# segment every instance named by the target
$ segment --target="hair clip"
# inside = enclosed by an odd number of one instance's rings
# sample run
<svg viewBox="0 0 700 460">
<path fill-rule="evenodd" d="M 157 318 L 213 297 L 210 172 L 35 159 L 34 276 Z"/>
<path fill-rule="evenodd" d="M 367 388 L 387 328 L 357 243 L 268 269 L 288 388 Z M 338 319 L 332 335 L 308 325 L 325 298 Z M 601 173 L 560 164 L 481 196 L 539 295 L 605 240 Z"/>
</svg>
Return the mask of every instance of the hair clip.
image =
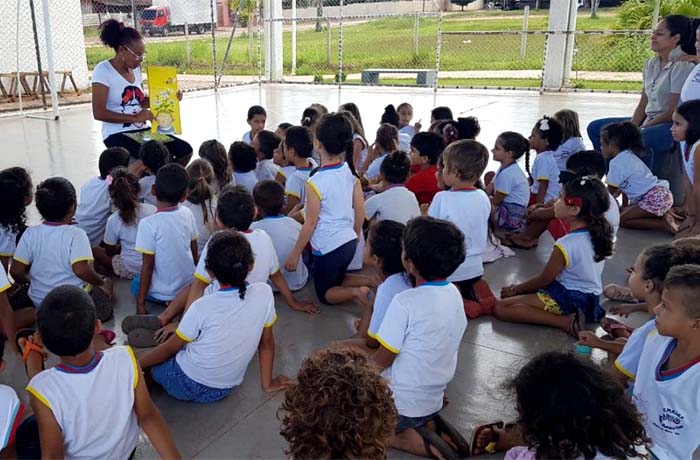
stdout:
<svg viewBox="0 0 700 460">
<path fill-rule="evenodd" d="M 112 185 L 113 181 L 113 177 L 112 175 L 108 175 L 105 179 L 105 182 L 108 187 Z"/>
<path fill-rule="evenodd" d="M 573 206 L 582 207 L 583 203 L 581 197 L 565 197 L 564 200 L 565 204 L 569 206 Z"/>
<path fill-rule="evenodd" d="M 539 125 L 539 130 L 542 131 L 547 131 L 550 129 L 548 121 L 548 119 L 544 118 L 540 120 Z"/>
</svg>

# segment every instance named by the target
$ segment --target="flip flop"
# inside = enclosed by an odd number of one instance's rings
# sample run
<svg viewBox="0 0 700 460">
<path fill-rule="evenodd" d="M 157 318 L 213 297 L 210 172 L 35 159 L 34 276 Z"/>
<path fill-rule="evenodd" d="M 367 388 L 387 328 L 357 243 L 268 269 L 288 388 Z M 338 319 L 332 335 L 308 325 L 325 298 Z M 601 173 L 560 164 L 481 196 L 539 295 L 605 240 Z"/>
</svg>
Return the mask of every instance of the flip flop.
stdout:
<svg viewBox="0 0 700 460">
<path fill-rule="evenodd" d="M 45 369 L 44 363 L 48 357 L 45 348 L 27 340 L 36 333 L 36 329 L 27 328 L 16 331 L 15 342 L 18 349 L 22 351 L 22 360 L 25 365 L 25 373 L 27 370 L 26 364 L 31 352 L 38 352 L 42 357 L 42 370 Z M 19 340 L 23 338 L 26 339 L 25 346 L 23 347 L 19 344 Z"/>
<path fill-rule="evenodd" d="M 457 453 L 462 457 L 468 457 L 471 452 L 469 444 L 463 436 L 459 433 L 457 429 L 450 424 L 442 417 L 438 413 L 433 420 L 436 425 L 436 433 L 439 435 L 446 434 L 457 448 Z"/>
<path fill-rule="evenodd" d="M 134 329 L 128 333 L 128 342 L 132 347 L 137 348 L 151 348 L 157 346 L 158 344 L 155 339 L 155 331 L 150 329 L 136 328 L 138 329 Z"/>
<path fill-rule="evenodd" d="M 102 329 L 101 331 L 96 334 L 103 337 L 105 341 L 108 345 L 113 345 L 114 342 L 116 338 L 116 333 L 113 331 L 106 329 Z"/>
<path fill-rule="evenodd" d="M 623 337 L 624 336 L 617 335 L 615 331 L 623 330 L 630 334 L 635 330 L 621 322 L 609 317 L 605 317 L 599 322 L 604 331 L 608 333 L 613 338 Z"/>
<path fill-rule="evenodd" d="M 630 303 L 639 303 L 638 299 L 634 298 L 631 293 L 628 287 L 618 285 L 614 284 L 609 284 L 604 287 L 603 291 L 603 295 L 609 299 L 615 301 Z"/>
<path fill-rule="evenodd" d="M 581 310 L 577 310 L 574 314 L 574 316 L 571 322 L 569 331 L 566 332 L 577 340 L 579 340 L 579 332 L 585 329 L 585 316 L 581 314 Z"/>
<path fill-rule="evenodd" d="M 424 445 L 427 455 L 431 458 L 437 458 L 432 452 L 431 447 L 436 448 L 442 457 L 447 460 L 455 460 L 460 458 L 458 454 L 450 447 L 450 445 L 435 432 L 431 430 L 425 425 L 420 427 L 414 428 L 420 435 L 423 439 Z"/>
<path fill-rule="evenodd" d="M 124 333 L 127 334 L 136 329 L 147 329 L 155 331 L 163 327 L 159 318 L 157 315 L 132 315 L 126 317 L 123 321 L 121 326 Z"/>
<path fill-rule="evenodd" d="M 499 432 L 495 429 L 503 430 L 505 425 L 505 421 L 499 421 L 488 424 L 481 425 L 475 428 L 472 433 L 471 442 L 470 456 L 474 456 L 486 454 L 493 454 L 497 452 L 496 448 L 499 437 Z M 492 441 L 482 448 L 477 447 L 477 441 L 482 432 L 488 430 L 492 432 Z"/>
</svg>

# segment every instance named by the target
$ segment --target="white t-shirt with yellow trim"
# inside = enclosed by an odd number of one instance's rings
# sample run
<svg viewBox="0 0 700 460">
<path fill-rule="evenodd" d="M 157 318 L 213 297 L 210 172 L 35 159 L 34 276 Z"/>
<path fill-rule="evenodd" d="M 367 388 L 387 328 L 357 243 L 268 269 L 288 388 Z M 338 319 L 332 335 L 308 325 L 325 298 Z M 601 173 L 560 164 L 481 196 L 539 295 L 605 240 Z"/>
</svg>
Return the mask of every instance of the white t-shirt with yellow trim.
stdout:
<svg viewBox="0 0 700 460">
<path fill-rule="evenodd" d="M 396 295 L 404 291 L 412 288 L 408 276 L 405 272 L 401 272 L 389 276 L 380 284 L 377 287 L 370 323 L 368 327 L 367 335 L 372 338 L 376 338 L 377 334 L 385 316 L 389 306 Z"/>
<path fill-rule="evenodd" d="M 86 232 L 90 241 L 92 247 L 98 246 L 102 241 L 105 231 L 106 224 L 111 212 L 111 202 L 106 179 L 99 177 L 94 177 L 82 186 L 80 190 L 80 200 L 75 215 L 76 224 Z"/>
<path fill-rule="evenodd" d="M 634 380 L 638 371 L 639 363 L 646 339 L 653 334 L 657 334 L 656 327 L 655 318 L 652 318 L 640 327 L 634 330 L 624 345 L 623 350 L 614 363 L 615 367 L 624 375 L 630 379 Z"/>
<path fill-rule="evenodd" d="M 37 309 L 43 300 L 53 288 L 64 285 L 84 287 L 87 283 L 79 278 L 73 271 L 72 266 L 76 263 L 83 261 L 93 262 L 93 256 L 90 242 L 85 231 L 74 225 L 63 224 L 59 225 L 47 222 L 27 228 L 20 240 L 13 259 L 30 266 L 29 275 L 30 285 L 28 294 Z"/>
<path fill-rule="evenodd" d="M 533 182 L 531 186 L 531 192 L 536 195 L 539 191 L 540 181 L 547 181 L 547 190 L 544 199 L 545 203 L 555 199 L 559 197 L 561 186 L 559 182 L 559 175 L 560 171 L 554 156 L 554 151 L 545 151 L 536 155 L 531 171 Z"/>
<path fill-rule="evenodd" d="M 0 226 L 0 257 L 13 257 L 16 249 L 17 237 L 16 233 L 12 231 L 8 228 Z"/>
<path fill-rule="evenodd" d="M 462 296 L 456 286 L 446 281 L 425 283 L 412 289 L 406 290 L 396 295 L 391 303 L 379 328 L 376 338 L 387 350 L 397 354 L 392 365 L 382 373 L 389 380 L 398 413 L 407 417 L 423 417 L 437 412 L 442 408 L 444 391 L 454 376 L 457 364 L 460 343 L 467 326 L 467 319 L 464 312 Z"/>
<path fill-rule="evenodd" d="M 600 295 L 602 291 L 602 273 L 604 266 L 604 260 L 597 263 L 594 259 L 595 254 L 588 229 L 581 229 L 572 232 L 557 240 L 554 246 L 559 249 L 564 256 L 565 260 L 565 266 L 561 273 L 556 278 L 566 289 L 595 294 Z"/>
<path fill-rule="evenodd" d="M 285 189 L 286 195 L 296 197 L 302 205 L 305 203 L 306 194 L 305 193 L 306 183 L 313 168 L 314 161 L 310 159 L 311 166 L 303 168 L 297 168 L 286 178 Z"/>
<path fill-rule="evenodd" d="M 9 281 L 7 274 L 4 270 L 0 270 L 0 293 L 7 291 L 12 285 Z"/>
<path fill-rule="evenodd" d="M 198 236 L 197 226 L 193 214 L 184 205 L 160 211 L 140 221 L 138 227 L 135 246 L 136 251 L 145 254 L 155 255 L 155 265 L 148 295 L 162 301 L 171 301 L 187 285 L 192 282 L 195 266 L 191 250 L 191 242 L 196 240 Z"/>
<path fill-rule="evenodd" d="M 505 195 L 503 202 L 517 204 L 524 207 L 528 206 L 530 194 L 528 181 L 526 175 L 517 163 L 511 163 L 510 165 L 499 168 L 494 179 L 494 191 Z"/>
<path fill-rule="evenodd" d="M 176 331 L 177 336 L 189 343 L 176 354 L 176 361 L 186 375 L 200 384 L 213 388 L 224 389 L 235 387 L 242 382 L 247 368 L 257 350 L 264 328 L 272 327 L 277 318 L 272 290 L 266 283 L 255 283 L 247 286 L 244 299 L 240 299 L 239 290 L 235 288 L 224 288 L 197 300 L 187 309 Z M 236 332 L 232 334 L 232 327 Z"/>
<path fill-rule="evenodd" d="M 140 430 L 134 409 L 136 387 L 140 378 L 136 359 L 130 347 L 117 346 L 104 351 L 98 361 L 90 364 L 88 372 L 66 372 L 57 366 L 43 371 L 32 378 L 27 387 L 27 391 L 51 410 L 61 430 L 64 446 L 65 459 L 127 459 L 136 446 L 139 438 Z"/>
</svg>

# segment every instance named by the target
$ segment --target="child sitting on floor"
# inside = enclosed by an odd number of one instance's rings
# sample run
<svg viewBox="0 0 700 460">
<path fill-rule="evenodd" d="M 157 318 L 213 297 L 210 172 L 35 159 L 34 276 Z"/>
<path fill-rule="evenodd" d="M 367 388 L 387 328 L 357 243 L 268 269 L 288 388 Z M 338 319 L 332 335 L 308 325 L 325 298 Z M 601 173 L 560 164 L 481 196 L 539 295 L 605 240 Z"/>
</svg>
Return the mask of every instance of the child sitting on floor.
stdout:
<svg viewBox="0 0 700 460">
<path fill-rule="evenodd" d="M 189 178 L 189 182 L 187 192 L 187 199 L 182 205 L 191 211 L 194 217 L 198 232 L 197 244 L 198 254 L 201 254 L 206 243 L 214 230 L 215 213 L 216 205 L 216 196 L 213 189 L 214 175 L 214 171 L 211 165 L 207 160 L 201 159 L 196 159 L 189 164 L 186 169 Z"/>
<path fill-rule="evenodd" d="M 396 422 L 396 411 L 387 382 L 369 364 L 366 355 L 350 350 L 335 351 L 329 350 L 313 354 L 304 360 L 294 382 L 287 388 L 280 412 L 282 423 L 281 434 L 289 444 L 285 454 L 294 459 L 347 459 L 352 458 L 385 459 Z"/>
<path fill-rule="evenodd" d="M 538 121 L 532 130 L 529 140 L 530 146 L 537 154 L 533 163 L 531 175 L 531 193 L 529 205 L 553 202 L 559 195 L 561 187 L 559 181 L 559 168 L 554 157 L 554 152 L 560 144 L 562 135 L 562 128 L 556 120 L 547 116 Z"/>
<path fill-rule="evenodd" d="M 643 458 L 649 443 L 643 424 L 641 415 L 626 395 L 624 387 L 607 372 L 588 360 L 581 359 L 571 354 L 558 352 L 547 352 L 534 358 L 522 368 L 514 378 L 507 383 L 507 389 L 515 396 L 518 424 L 495 423 L 479 426 L 474 432 L 472 439 L 472 455 L 491 454 L 507 451 L 505 460 Z"/>
<path fill-rule="evenodd" d="M 283 187 L 276 181 L 267 180 L 256 183 L 253 195 L 260 220 L 252 223 L 250 228 L 254 230 L 261 230 L 268 234 L 274 246 L 278 260 L 286 260 L 297 242 L 302 226 L 295 220 L 281 214 L 284 203 L 285 195 Z M 296 270 L 292 272 L 287 271 L 284 267 L 281 268 L 282 274 L 288 285 L 290 290 L 296 291 L 304 287 L 308 280 L 308 270 L 301 257 Z"/>
<path fill-rule="evenodd" d="M 28 294 L 35 307 L 39 308 L 47 294 L 55 287 L 68 284 L 86 289 L 96 304 L 98 320 L 107 321 L 113 315 L 112 284 L 109 279 L 104 279 L 95 272 L 92 263 L 94 259 L 87 234 L 77 226 L 71 225 L 76 208 L 76 192 L 72 184 L 66 178 L 54 177 L 46 180 L 38 185 L 35 195 L 36 206 L 43 220 L 41 224 L 27 228 L 19 241 L 10 270 L 11 277 L 18 283 L 30 283 Z"/>
<path fill-rule="evenodd" d="M 489 218 L 491 211 L 491 204 L 485 192 L 475 187 L 488 163 L 488 152 L 485 146 L 474 140 L 460 140 L 452 143 L 442 155 L 442 179 L 451 190 L 439 192 L 434 198 L 428 210 L 428 215 L 436 218 L 448 220 L 457 226 L 463 235 L 466 249 L 466 256 L 464 260 L 454 272 L 449 274 L 448 280 L 454 283 L 459 288 L 467 315 L 472 318 L 491 313 L 495 304 L 495 298 L 488 285 L 482 278 L 484 272 L 482 258 L 489 236 Z"/>
<path fill-rule="evenodd" d="M 256 134 L 252 145 L 256 152 L 257 162 L 256 171 L 257 181 L 266 180 L 276 180 L 280 168 L 273 162 L 274 151 L 278 148 L 281 141 L 277 135 L 270 131 L 262 130 Z"/>
<path fill-rule="evenodd" d="M 412 166 L 416 170 L 406 183 L 406 187 L 416 195 L 419 205 L 430 204 L 435 194 L 440 191 L 436 179 L 437 167 L 437 163 L 444 149 L 444 143 L 442 138 L 439 134 L 425 132 L 415 134 L 411 141 L 410 159 Z"/>
<path fill-rule="evenodd" d="M 147 141 L 142 146 L 139 154 L 145 168 L 146 175 L 140 179 L 140 183 L 141 191 L 139 197 L 140 201 L 157 207 L 157 202 L 156 198 L 152 193 L 153 184 L 155 184 L 157 171 L 169 162 L 170 154 L 166 147 L 161 143 L 157 141 Z"/>
<path fill-rule="evenodd" d="M 459 458 L 469 455 L 469 447 L 461 435 L 438 414 L 444 403 L 444 391 L 455 374 L 459 348 L 467 323 L 459 290 L 445 279 L 465 260 L 464 235 L 450 222 L 429 217 L 419 217 L 409 222 L 403 233 L 403 263 L 408 273 L 415 281 L 415 287 L 395 295 L 387 310 L 375 338 L 381 346 L 373 354 L 371 359 L 388 379 L 399 415 L 391 447 L 417 455 L 431 457 L 440 455 L 444 458 Z"/>
<path fill-rule="evenodd" d="M 242 186 L 251 193 L 258 180 L 255 170 L 257 165 L 257 159 L 255 149 L 251 146 L 243 142 L 235 142 L 231 144 L 228 154 L 229 160 L 231 164 L 233 172 L 233 183 L 239 186 Z"/>
<path fill-rule="evenodd" d="M 306 128 L 302 126 L 295 126 L 289 128 L 282 143 L 283 155 L 286 160 L 294 165 L 295 171 L 288 176 L 285 183 L 286 205 L 284 208 L 284 214 L 288 215 L 293 212 L 298 205 L 303 206 L 305 202 L 305 197 L 306 183 L 312 170 L 317 165 L 311 158 L 313 151 L 313 137 L 310 131 Z"/>
<path fill-rule="evenodd" d="M 141 220 L 156 213 L 156 207 L 146 203 L 140 203 L 138 199 L 140 187 L 138 178 L 123 168 L 117 168 L 112 173 L 112 179 L 108 189 L 112 204 L 117 210 L 108 218 L 104 238 L 104 247 L 93 247 L 93 252 L 95 259 L 102 267 L 123 279 L 132 279 L 141 272 L 142 258 L 135 248 L 138 225 Z"/>
<path fill-rule="evenodd" d="M 0 203 L 0 261 L 6 273 L 10 262 L 15 253 L 17 242 L 27 227 L 26 209 L 33 200 L 33 187 L 31 177 L 25 168 L 13 167 L 0 171 L 0 194 L 3 198 Z"/>
<path fill-rule="evenodd" d="M 79 203 L 75 215 L 75 219 L 77 226 L 85 231 L 92 247 L 98 246 L 102 241 L 105 231 L 106 223 L 111 211 L 108 188 L 111 181 L 109 177 L 113 170 L 118 167 L 127 167 L 129 163 L 129 152 L 121 147 L 111 147 L 102 152 L 98 161 L 100 175 L 90 180 L 81 187 Z"/>
<path fill-rule="evenodd" d="M 586 149 L 580 130 L 579 118 L 577 112 L 567 109 L 562 109 L 554 114 L 553 117 L 562 127 L 562 139 L 561 143 L 555 152 L 554 156 L 560 171 L 566 171 L 566 163 L 570 156 Z"/>
<path fill-rule="evenodd" d="M 371 149 L 367 159 L 363 165 L 361 171 L 363 171 L 365 177 L 371 181 L 376 182 L 380 173 L 381 164 L 384 158 L 390 153 L 398 149 L 399 145 L 399 136 L 398 129 L 392 125 L 385 123 L 378 128 L 376 135 L 376 139 L 372 149 Z"/>
<path fill-rule="evenodd" d="M 649 449 L 654 459 L 666 460 L 691 458 L 700 445 L 696 428 L 700 423 L 700 393 L 696 390 L 700 384 L 700 308 L 700 265 L 680 265 L 672 268 L 665 279 L 661 303 L 655 307 L 655 326 L 639 344 L 641 352 L 637 353 L 638 359 L 629 361 L 627 369 L 634 378 L 633 401 L 642 415 L 647 433 L 653 443 Z"/>
<path fill-rule="evenodd" d="M 197 227 L 194 217 L 188 208 L 179 205 L 186 199 L 188 180 L 187 171 L 178 164 L 169 164 L 158 170 L 152 192 L 157 201 L 157 213 L 145 218 L 139 222 L 135 246 L 136 250 L 142 254 L 142 266 L 140 274 L 133 279 L 131 290 L 136 297 L 136 311 L 138 315 L 146 314 L 146 299 L 160 304 L 172 301 L 178 293 L 188 286 L 191 282 L 197 257 Z"/>
<path fill-rule="evenodd" d="M 267 115 L 265 110 L 262 106 L 254 105 L 249 108 L 247 114 L 247 122 L 251 129 L 242 136 L 242 141 L 248 145 L 252 145 L 256 135 L 265 128 Z"/>
<path fill-rule="evenodd" d="M 616 197 L 623 193 L 623 204 L 620 219 L 620 225 L 625 228 L 646 229 L 654 229 L 675 234 L 678 230 L 678 225 L 670 212 L 673 205 L 673 197 L 667 181 L 658 179 L 637 155 L 644 154 L 645 150 L 639 128 L 630 122 L 624 122 L 605 125 L 601 131 L 601 152 L 610 160 L 606 181 L 611 194 Z"/>
<path fill-rule="evenodd" d="M 599 296 L 602 290 L 601 277 L 605 259 L 613 254 L 613 229 L 603 215 L 610 203 L 609 196 L 603 183 L 595 177 L 585 176 L 575 178 L 564 185 L 562 195 L 555 203 L 555 216 L 569 222 L 570 233 L 557 241 L 546 265 L 541 273 L 526 282 L 505 287 L 501 291 L 501 300 L 496 303 L 493 316 L 505 321 L 546 325 L 559 328 L 576 338 L 586 321 L 598 321 L 604 314 L 599 302 Z"/>
<path fill-rule="evenodd" d="M 214 174 L 214 178 L 212 187 L 215 197 L 221 192 L 225 186 L 232 184 L 233 178 L 231 165 L 228 160 L 226 149 L 222 143 L 214 139 L 202 143 L 199 149 L 199 157 L 209 162 L 213 168 Z"/>
<path fill-rule="evenodd" d="M 224 230 L 214 234 L 208 244 L 209 249 L 205 257 L 205 266 L 211 277 L 219 282 L 218 290 L 193 302 L 186 311 L 175 332 L 169 339 L 139 359 L 142 368 L 149 369 L 154 380 L 161 385 L 170 396 L 180 400 L 205 403 L 218 401 L 228 396 L 233 388 L 242 382 L 247 368 L 255 353 L 259 351 L 261 387 L 266 391 L 275 391 L 285 388 L 290 380 L 284 376 L 273 377 L 274 341 L 272 327 L 277 318 L 272 290 L 267 284 L 261 283 L 248 284 L 246 279 L 254 264 L 254 256 L 250 245 L 242 235 L 234 230 Z M 231 325 L 236 326 L 240 333 L 231 334 Z"/>
<path fill-rule="evenodd" d="M 525 168 L 529 175 L 529 142 L 520 134 L 513 132 L 503 132 L 497 139 L 492 151 L 494 160 L 502 164 L 494 176 L 489 173 L 485 178 L 487 194 L 491 197 L 491 202 L 495 210 L 494 218 L 497 230 L 504 232 L 520 231 L 524 225 L 524 218 L 529 200 L 529 187 L 527 178 L 517 163 L 518 159 L 525 155 Z"/>
<path fill-rule="evenodd" d="M 53 368 L 40 372 L 31 379 L 27 387 L 41 436 L 41 458 L 82 458 L 127 459 L 133 457 L 142 428 L 161 458 L 174 459 L 181 458 L 164 419 L 150 397 L 141 370 L 130 347 L 117 347 L 104 351 L 95 351 L 92 345 L 93 337 L 100 327 L 93 302 L 83 290 L 74 286 L 59 286 L 46 295 L 38 314 L 39 336 L 32 337 L 29 353 L 46 356 L 41 343 L 53 354 L 58 355 L 60 362 Z"/>
<path fill-rule="evenodd" d="M 399 117 L 399 133 L 408 135 L 412 140 L 416 133 L 420 132 L 422 126 L 420 120 L 414 124 L 410 124 L 413 118 L 413 108 L 411 104 L 407 102 L 405 102 L 398 105 L 396 109 Z"/>
<path fill-rule="evenodd" d="M 410 171 L 410 161 L 405 153 L 399 151 L 395 151 L 385 157 L 382 163 L 379 177 L 384 186 L 382 192 L 368 198 L 365 204 L 366 219 L 370 221 L 374 219 L 379 220 L 393 220 L 405 224 L 411 219 L 420 215 L 420 209 L 415 195 L 404 186 Z"/>
</svg>

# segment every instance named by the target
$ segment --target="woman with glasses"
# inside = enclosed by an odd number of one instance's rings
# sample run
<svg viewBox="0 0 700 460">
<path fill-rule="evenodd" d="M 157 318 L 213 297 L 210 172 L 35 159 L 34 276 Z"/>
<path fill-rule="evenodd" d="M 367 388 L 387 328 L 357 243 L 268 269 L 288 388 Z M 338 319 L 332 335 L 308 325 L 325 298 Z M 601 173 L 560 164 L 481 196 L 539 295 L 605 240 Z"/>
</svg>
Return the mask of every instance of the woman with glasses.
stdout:
<svg viewBox="0 0 700 460">
<path fill-rule="evenodd" d="M 671 15 L 664 18 L 657 26 L 652 35 L 650 46 L 655 56 L 646 61 L 643 70 L 643 86 L 639 102 L 631 118 L 629 117 L 605 118 L 592 121 L 587 128 L 588 135 L 595 149 L 600 151 L 600 132 L 602 127 L 610 123 L 629 120 L 642 129 L 643 138 L 647 153 L 643 160 L 653 171 L 663 168 L 668 158 L 666 154 L 672 149 L 673 141 L 670 133 L 671 117 L 677 106 L 682 87 L 693 67 L 693 63 L 681 58 L 688 54 L 695 54 L 694 43 L 694 30 L 690 18 L 680 15 Z"/>
<path fill-rule="evenodd" d="M 146 56 L 145 45 L 139 31 L 111 18 L 102 24 L 100 30 L 100 40 L 115 51 L 115 56 L 111 59 L 100 62 L 95 66 L 92 77 L 92 90 L 93 94 L 92 105 L 94 118 L 102 123 L 103 142 L 108 147 L 125 147 L 134 160 L 139 160 L 139 150 L 144 141 L 149 140 L 150 123 L 155 117 L 149 109 L 149 97 L 143 92 L 141 65 Z M 187 164 L 192 155 L 193 148 L 186 142 L 170 134 L 163 141 L 174 160 L 183 165 Z M 178 92 L 178 100 L 182 94 Z"/>
</svg>

